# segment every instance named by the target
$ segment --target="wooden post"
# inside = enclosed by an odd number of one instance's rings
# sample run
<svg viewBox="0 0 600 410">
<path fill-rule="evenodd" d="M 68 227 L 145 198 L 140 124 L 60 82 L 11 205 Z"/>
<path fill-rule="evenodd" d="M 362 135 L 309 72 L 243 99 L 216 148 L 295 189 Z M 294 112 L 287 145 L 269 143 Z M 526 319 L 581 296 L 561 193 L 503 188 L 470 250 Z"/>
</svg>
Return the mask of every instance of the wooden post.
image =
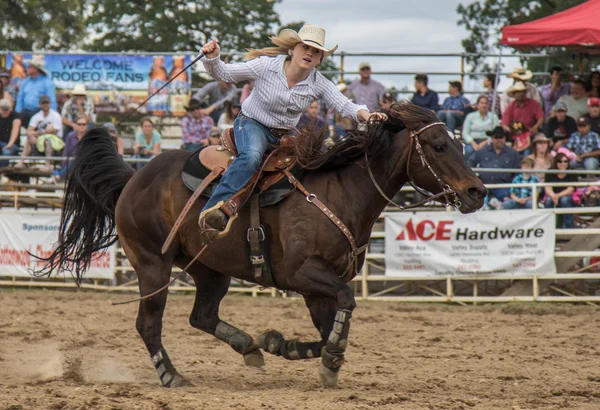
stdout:
<svg viewBox="0 0 600 410">
<path fill-rule="evenodd" d="M 368 285 L 368 268 L 367 259 L 365 256 L 365 260 L 362 267 L 361 279 L 362 287 L 361 293 L 362 299 L 367 300 L 369 296 Z"/>
<path fill-rule="evenodd" d="M 461 76 L 460 74 L 460 78 L 461 86 L 462 84 L 464 89 L 464 81 L 465 63 L 465 57 L 463 53 L 461 56 L 460 68 Z"/>
<path fill-rule="evenodd" d="M 344 83 L 344 52 L 341 52 L 340 55 L 340 83 Z"/>
</svg>

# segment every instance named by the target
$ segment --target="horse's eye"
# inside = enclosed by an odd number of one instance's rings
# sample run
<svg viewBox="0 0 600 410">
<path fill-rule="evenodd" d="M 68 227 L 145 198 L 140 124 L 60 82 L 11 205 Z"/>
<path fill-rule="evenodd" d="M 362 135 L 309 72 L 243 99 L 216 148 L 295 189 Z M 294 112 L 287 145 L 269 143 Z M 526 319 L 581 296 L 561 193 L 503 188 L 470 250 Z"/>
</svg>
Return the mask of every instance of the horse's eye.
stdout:
<svg viewBox="0 0 600 410">
<path fill-rule="evenodd" d="M 442 153 L 444 151 L 444 147 L 443 145 L 439 145 L 435 144 L 437 145 L 433 145 L 433 147 L 436 153 Z"/>
</svg>

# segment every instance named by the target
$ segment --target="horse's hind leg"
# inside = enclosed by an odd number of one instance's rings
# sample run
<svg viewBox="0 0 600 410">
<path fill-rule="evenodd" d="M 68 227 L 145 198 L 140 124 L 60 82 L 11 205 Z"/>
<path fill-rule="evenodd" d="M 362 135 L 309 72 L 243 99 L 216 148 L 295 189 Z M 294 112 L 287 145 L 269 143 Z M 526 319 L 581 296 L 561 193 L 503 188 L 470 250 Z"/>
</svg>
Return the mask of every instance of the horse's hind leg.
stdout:
<svg viewBox="0 0 600 410">
<path fill-rule="evenodd" d="M 180 387 L 191 385 L 189 381 L 179 374 L 172 364 L 168 355 L 162 344 L 162 320 L 168 293 L 166 290 L 157 295 L 140 301 L 136 327 L 148 350 L 163 387 Z M 170 281 L 171 267 L 166 265 L 160 258 L 146 254 L 143 259 L 145 263 L 139 266 L 135 266 L 141 295 L 147 295 L 159 289 Z M 134 258 L 138 261 L 143 258 Z"/>
<path fill-rule="evenodd" d="M 194 327 L 213 335 L 220 340 L 225 342 L 237 352 L 243 355 L 246 365 L 259 368 L 265 365 L 263 355 L 256 346 L 252 337 L 241 330 L 219 319 L 219 304 L 228 291 L 230 281 L 229 277 L 196 263 L 189 271 L 196 284 L 196 295 L 194 307 L 190 317 L 190 324 Z"/>
</svg>

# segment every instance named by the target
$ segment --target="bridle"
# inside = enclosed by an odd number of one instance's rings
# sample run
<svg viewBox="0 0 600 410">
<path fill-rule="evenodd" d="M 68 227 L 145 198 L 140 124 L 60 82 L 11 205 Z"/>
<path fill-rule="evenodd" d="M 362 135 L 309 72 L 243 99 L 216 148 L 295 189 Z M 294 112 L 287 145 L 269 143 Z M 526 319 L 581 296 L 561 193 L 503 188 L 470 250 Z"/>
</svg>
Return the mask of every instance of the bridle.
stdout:
<svg viewBox="0 0 600 410">
<path fill-rule="evenodd" d="M 411 209 L 422 205 L 425 203 L 443 196 L 445 199 L 445 205 L 455 207 L 456 209 L 460 208 L 462 204 L 456 192 L 447 184 L 442 180 L 427 160 L 419 140 L 419 135 L 430 128 L 437 126 L 447 126 L 442 122 L 435 122 L 428 124 L 416 131 L 410 129 L 410 140 L 408 150 L 408 156 L 406 168 L 409 182 L 414 189 L 425 197 L 425 199 L 417 203 L 405 206 L 400 205 L 396 203 L 385 194 L 382 189 L 376 181 L 369 164 L 367 152 L 365 150 L 365 158 L 368 172 L 374 185 L 382 197 L 388 201 L 392 205 L 401 210 Z M 410 169 L 413 147 L 413 145 L 419 155 L 422 165 L 427 167 L 430 172 L 440 185 L 442 189 L 441 193 L 433 194 L 417 186 L 410 174 Z"/>
</svg>

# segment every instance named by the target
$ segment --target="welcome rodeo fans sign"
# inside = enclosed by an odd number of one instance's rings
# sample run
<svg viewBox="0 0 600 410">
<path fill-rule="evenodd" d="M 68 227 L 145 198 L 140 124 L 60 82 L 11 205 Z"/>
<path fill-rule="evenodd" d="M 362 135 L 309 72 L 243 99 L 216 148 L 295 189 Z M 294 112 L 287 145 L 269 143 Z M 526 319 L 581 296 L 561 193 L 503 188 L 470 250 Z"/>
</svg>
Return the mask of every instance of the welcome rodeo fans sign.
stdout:
<svg viewBox="0 0 600 410">
<path fill-rule="evenodd" d="M 31 277 L 31 270 L 39 270 L 44 266 L 44 262 L 37 259 L 30 254 L 47 258 L 51 253 L 56 240 L 57 242 L 60 217 L 58 213 L 1 212 L 0 217 L 0 276 L 17 277 Z M 94 257 L 90 269 L 86 271 L 85 277 L 92 279 L 110 279 L 114 278 L 116 248 L 113 244 L 105 253 L 99 253 Z M 70 272 L 62 273 L 54 272 L 53 275 L 70 278 Z"/>
<path fill-rule="evenodd" d="M 467 216 L 458 213 L 438 212 L 388 214 L 385 219 L 385 248 L 386 274 L 391 276 L 408 277 L 436 277 L 443 276 L 464 277 L 491 274 L 495 276 L 510 276 L 516 274 L 547 274 L 556 272 L 554 260 L 555 232 L 555 215 L 550 212 L 520 210 L 518 211 L 498 211 L 472 214 Z"/>
</svg>

